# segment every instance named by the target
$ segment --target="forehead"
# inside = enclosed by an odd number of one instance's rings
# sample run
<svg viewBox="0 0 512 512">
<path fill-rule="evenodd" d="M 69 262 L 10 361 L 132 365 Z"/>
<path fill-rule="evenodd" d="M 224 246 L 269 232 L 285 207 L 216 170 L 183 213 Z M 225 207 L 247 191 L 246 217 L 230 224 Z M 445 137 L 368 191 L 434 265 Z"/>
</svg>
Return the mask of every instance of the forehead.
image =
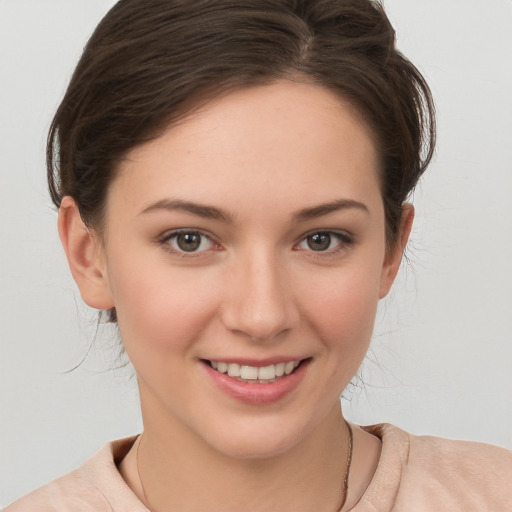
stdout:
<svg viewBox="0 0 512 512">
<path fill-rule="evenodd" d="M 371 132 L 354 107 L 327 89 L 316 85 L 283 80 L 273 84 L 236 90 L 209 101 L 178 124 L 170 126 L 164 134 L 155 140 L 134 149 L 121 164 L 118 175 L 112 187 L 113 196 L 121 190 L 140 206 L 168 195 L 211 203 L 217 200 L 235 203 L 238 197 L 242 206 L 258 198 L 261 206 L 266 200 L 274 202 L 274 207 L 290 198 L 299 203 L 305 199 L 305 192 L 312 203 L 325 201 L 335 188 L 357 200 L 376 193 L 379 197 L 378 156 Z"/>
</svg>

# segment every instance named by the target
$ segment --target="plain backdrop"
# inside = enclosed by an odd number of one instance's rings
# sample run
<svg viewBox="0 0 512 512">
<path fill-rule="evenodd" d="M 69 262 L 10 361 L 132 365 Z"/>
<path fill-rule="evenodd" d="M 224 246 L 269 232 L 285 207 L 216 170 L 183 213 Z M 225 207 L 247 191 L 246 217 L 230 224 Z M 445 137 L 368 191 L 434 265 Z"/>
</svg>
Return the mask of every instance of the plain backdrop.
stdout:
<svg viewBox="0 0 512 512">
<path fill-rule="evenodd" d="M 418 214 L 407 258 L 392 294 L 381 304 L 372 347 L 362 370 L 362 379 L 348 390 L 343 403 L 347 417 L 358 423 L 392 422 L 412 432 L 488 442 L 512 449 L 512 0 L 386 0 L 385 5 L 398 34 L 398 47 L 419 67 L 431 85 L 438 109 L 438 147 L 434 161 L 413 197 Z M 135 379 L 131 368 L 111 370 L 117 363 L 115 331 L 101 328 L 95 339 L 95 314 L 84 307 L 71 278 L 57 237 L 56 218 L 45 189 L 44 145 L 47 129 L 83 46 L 98 21 L 112 4 L 113 0 L 0 0 L 0 495 L 0 507 L 80 464 L 106 441 L 140 432 L 142 428 Z M 82 360 L 92 339 L 96 342 L 82 365 L 75 372 L 67 372 Z"/>
</svg>

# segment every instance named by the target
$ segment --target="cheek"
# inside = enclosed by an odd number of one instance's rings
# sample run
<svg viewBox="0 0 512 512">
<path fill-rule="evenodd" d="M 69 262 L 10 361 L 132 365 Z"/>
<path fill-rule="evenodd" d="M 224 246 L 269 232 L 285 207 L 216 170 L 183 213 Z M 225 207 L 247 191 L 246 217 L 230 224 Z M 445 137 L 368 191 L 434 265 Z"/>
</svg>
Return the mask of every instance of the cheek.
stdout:
<svg viewBox="0 0 512 512">
<path fill-rule="evenodd" d="M 325 343 L 335 350 L 339 349 L 344 358 L 354 358 L 359 360 L 364 356 L 371 337 L 377 308 L 380 279 L 380 268 L 375 265 L 364 266 L 360 265 L 353 265 L 338 271 L 332 272 L 320 279 L 316 279 L 310 283 L 308 294 L 302 293 L 303 297 L 307 297 L 309 305 L 304 307 L 310 310 L 309 321 Z"/>
<path fill-rule="evenodd" d="M 123 258 L 119 258 L 109 275 L 114 302 L 117 312 L 119 328 L 128 354 L 134 363 L 137 355 L 146 353 L 163 356 L 167 353 L 186 350 L 214 315 L 217 307 L 215 288 L 209 285 L 210 280 L 206 274 L 202 279 L 193 278 L 187 270 L 146 263 L 139 266 L 140 271 L 134 271 L 134 262 Z M 202 284 L 200 290 L 197 286 L 198 282 Z"/>
</svg>

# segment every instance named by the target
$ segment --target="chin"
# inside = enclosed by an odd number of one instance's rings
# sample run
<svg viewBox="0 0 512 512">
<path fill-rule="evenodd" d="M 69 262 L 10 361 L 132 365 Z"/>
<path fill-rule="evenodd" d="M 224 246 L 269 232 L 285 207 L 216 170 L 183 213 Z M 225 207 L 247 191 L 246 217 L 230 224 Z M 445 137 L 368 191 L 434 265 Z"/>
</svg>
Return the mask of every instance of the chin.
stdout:
<svg viewBox="0 0 512 512">
<path fill-rule="evenodd" d="M 286 452 L 293 448 L 300 440 L 296 440 L 279 438 L 271 438 L 268 436 L 261 436 L 256 439 L 238 438 L 238 436 L 235 436 L 224 443 L 218 445 L 217 449 L 226 456 L 237 459 L 265 459 L 274 457 Z"/>
<path fill-rule="evenodd" d="M 283 421 L 262 422 L 255 419 L 248 418 L 240 423 L 234 422 L 227 428 L 215 431 L 213 427 L 202 439 L 220 454 L 237 459 L 263 459 L 277 456 L 290 450 L 302 441 L 307 433 L 307 426 L 301 425 L 292 425 L 290 420 L 287 428 L 284 428 Z"/>
</svg>

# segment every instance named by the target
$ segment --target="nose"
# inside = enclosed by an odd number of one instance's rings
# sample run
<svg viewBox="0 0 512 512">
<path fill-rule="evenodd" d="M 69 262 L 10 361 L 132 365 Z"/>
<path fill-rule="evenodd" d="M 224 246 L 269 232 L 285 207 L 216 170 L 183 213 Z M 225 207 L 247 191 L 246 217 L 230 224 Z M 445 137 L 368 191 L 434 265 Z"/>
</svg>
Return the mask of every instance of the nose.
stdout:
<svg viewBox="0 0 512 512">
<path fill-rule="evenodd" d="M 236 268 L 232 269 L 230 284 L 222 310 L 222 319 L 226 328 L 233 332 L 241 333 L 255 341 L 264 342 L 273 340 L 281 334 L 294 328 L 299 322 L 299 311 L 294 300 L 287 273 L 281 268 L 274 255 L 260 254 L 245 258 L 237 264 Z"/>
</svg>

